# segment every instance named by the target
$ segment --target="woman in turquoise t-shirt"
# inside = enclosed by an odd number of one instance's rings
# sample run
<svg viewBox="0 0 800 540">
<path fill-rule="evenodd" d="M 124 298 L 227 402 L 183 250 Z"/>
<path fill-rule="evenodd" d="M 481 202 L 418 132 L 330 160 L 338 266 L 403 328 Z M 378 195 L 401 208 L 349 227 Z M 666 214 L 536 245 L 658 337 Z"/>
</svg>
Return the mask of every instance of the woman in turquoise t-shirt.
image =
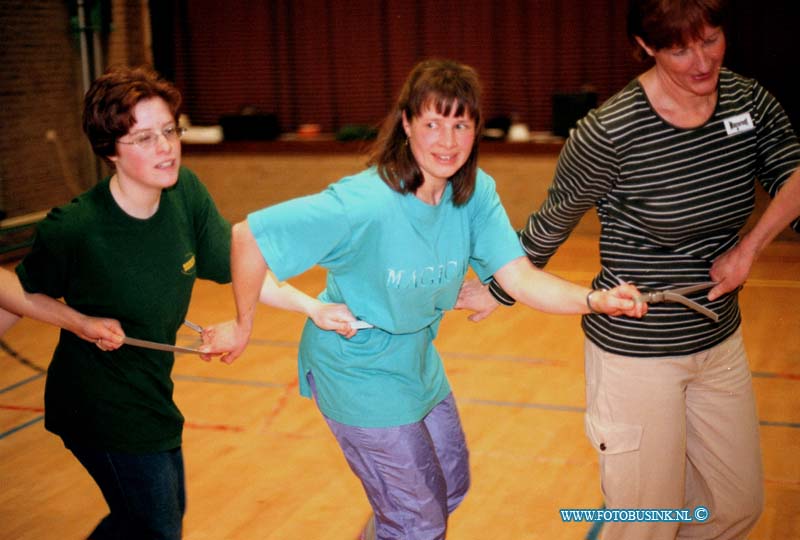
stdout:
<svg viewBox="0 0 800 540">
<path fill-rule="evenodd" d="M 459 505 L 469 486 L 468 452 L 453 396 L 433 341 L 444 311 L 452 309 L 469 266 L 484 282 L 494 275 L 517 299 L 535 308 L 554 313 L 583 313 L 596 310 L 613 315 L 641 316 L 647 307 L 632 300 L 638 292 L 628 285 L 609 291 L 592 291 L 535 269 L 524 255 L 489 176 L 477 168 L 477 135 L 482 127 L 478 76 L 472 68 L 451 61 L 431 60 L 416 65 L 404 85 L 397 104 L 382 128 L 367 170 L 337 182 L 319 194 L 292 200 L 254 213 L 234 227 L 231 264 L 238 319 L 207 329 L 211 353 L 222 353 L 227 363 L 239 356 L 249 340 L 257 301 L 309 314 L 298 351 L 301 394 L 314 397 L 353 471 L 360 478 L 375 514 L 367 528 L 379 538 L 445 538 L 448 515 Z M 289 278 L 317 264 L 328 270 L 326 288 L 316 300 L 278 281 Z"/>
</svg>

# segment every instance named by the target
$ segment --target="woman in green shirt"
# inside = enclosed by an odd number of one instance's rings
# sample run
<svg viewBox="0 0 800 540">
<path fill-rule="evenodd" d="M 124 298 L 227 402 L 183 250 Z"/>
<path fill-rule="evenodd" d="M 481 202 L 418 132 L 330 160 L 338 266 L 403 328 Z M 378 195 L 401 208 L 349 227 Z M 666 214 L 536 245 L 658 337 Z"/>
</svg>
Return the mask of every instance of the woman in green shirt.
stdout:
<svg viewBox="0 0 800 540">
<path fill-rule="evenodd" d="M 127 336 L 172 344 L 187 311 L 195 278 L 206 278 L 222 283 L 229 281 L 230 226 L 220 215 L 207 191 L 190 170 L 181 167 L 181 129 L 177 124 L 180 95 L 176 88 L 146 68 L 116 68 L 96 79 L 87 93 L 84 106 L 84 129 L 95 152 L 113 168 L 113 174 L 68 204 L 53 210 L 39 226 L 33 248 L 16 269 L 25 291 L 60 298 L 77 310 L 88 315 L 117 319 Z M 179 539 L 186 499 L 181 444 L 183 417 L 173 400 L 173 353 L 128 346 L 107 352 L 63 330 L 49 367 L 45 395 L 45 427 L 62 438 L 66 446 L 88 470 L 103 493 L 111 511 L 89 537 L 93 539 L 120 538 Z"/>
</svg>

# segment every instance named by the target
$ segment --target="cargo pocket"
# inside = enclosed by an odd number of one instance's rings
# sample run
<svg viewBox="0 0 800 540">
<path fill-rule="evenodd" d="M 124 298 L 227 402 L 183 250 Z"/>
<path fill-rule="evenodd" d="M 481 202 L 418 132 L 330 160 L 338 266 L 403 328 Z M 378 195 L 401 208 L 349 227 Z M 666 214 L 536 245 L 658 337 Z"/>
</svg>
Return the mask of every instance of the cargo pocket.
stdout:
<svg viewBox="0 0 800 540">
<path fill-rule="evenodd" d="M 615 423 L 606 423 L 599 420 L 595 416 L 585 414 L 585 429 L 588 439 L 599 455 L 602 489 L 607 507 L 622 507 L 634 505 L 639 500 L 640 458 L 639 450 L 642 436 L 642 426 L 629 424 Z"/>
</svg>

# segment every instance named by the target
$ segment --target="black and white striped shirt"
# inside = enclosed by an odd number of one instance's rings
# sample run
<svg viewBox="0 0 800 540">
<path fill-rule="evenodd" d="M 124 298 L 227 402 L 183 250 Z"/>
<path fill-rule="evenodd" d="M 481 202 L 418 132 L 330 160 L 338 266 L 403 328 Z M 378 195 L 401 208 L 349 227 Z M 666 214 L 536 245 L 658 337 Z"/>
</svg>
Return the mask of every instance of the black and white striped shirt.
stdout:
<svg viewBox="0 0 800 540">
<path fill-rule="evenodd" d="M 756 177 L 772 197 L 800 163 L 800 144 L 781 105 L 758 83 L 723 69 L 720 75 L 717 107 L 712 117 L 702 126 L 688 130 L 672 126 L 655 113 L 638 81 L 634 81 L 580 121 L 563 147 L 546 201 L 520 232 L 521 242 L 533 263 L 542 268 L 567 237 L 585 212 L 595 206 L 601 223 L 600 252 L 602 269 L 592 283 L 595 288 L 614 288 L 622 279 L 644 290 L 673 288 L 708 281 L 712 261 L 738 243 L 738 234 L 754 209 Z M 732 334 L 741 322 L 736 292 L 709 303 L 704 291 L 691 297 L 720 315 L 718 324 L 678 303 L 653 304 L 644 319 L 590 315 L 582 317 L 585 336 L 608 352 L 630 356 L 651 357 L 692 354 L 716 345 Z M 490 290 L 504 304 L 512 301 L 494 281 Z"/>
</svg>

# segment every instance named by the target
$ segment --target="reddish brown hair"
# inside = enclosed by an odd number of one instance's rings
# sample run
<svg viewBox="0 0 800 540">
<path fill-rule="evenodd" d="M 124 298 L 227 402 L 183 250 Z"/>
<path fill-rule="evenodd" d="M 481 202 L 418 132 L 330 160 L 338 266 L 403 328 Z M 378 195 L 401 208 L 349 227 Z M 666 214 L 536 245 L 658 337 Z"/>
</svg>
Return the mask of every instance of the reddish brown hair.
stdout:
<svg viewBox="0 0 800 540">
<path fill-rule="evenodd" d="M 94 152 L 108 164 L 114 167 L 108 157 L 116 155 L 116 140 L 127 134 L 136 121 L 133 110 L 139 102 L 150 98 L 159 97 L 165 101 L 173 117 L 177 122 L 181 99 L 180 92 L 169 82 L 161 78 L 152 68 L 145 66 L 134 67 L 116 66 L 111 68 L 93 82 L 84 99 L 83 128 Z"/>
</svg>

